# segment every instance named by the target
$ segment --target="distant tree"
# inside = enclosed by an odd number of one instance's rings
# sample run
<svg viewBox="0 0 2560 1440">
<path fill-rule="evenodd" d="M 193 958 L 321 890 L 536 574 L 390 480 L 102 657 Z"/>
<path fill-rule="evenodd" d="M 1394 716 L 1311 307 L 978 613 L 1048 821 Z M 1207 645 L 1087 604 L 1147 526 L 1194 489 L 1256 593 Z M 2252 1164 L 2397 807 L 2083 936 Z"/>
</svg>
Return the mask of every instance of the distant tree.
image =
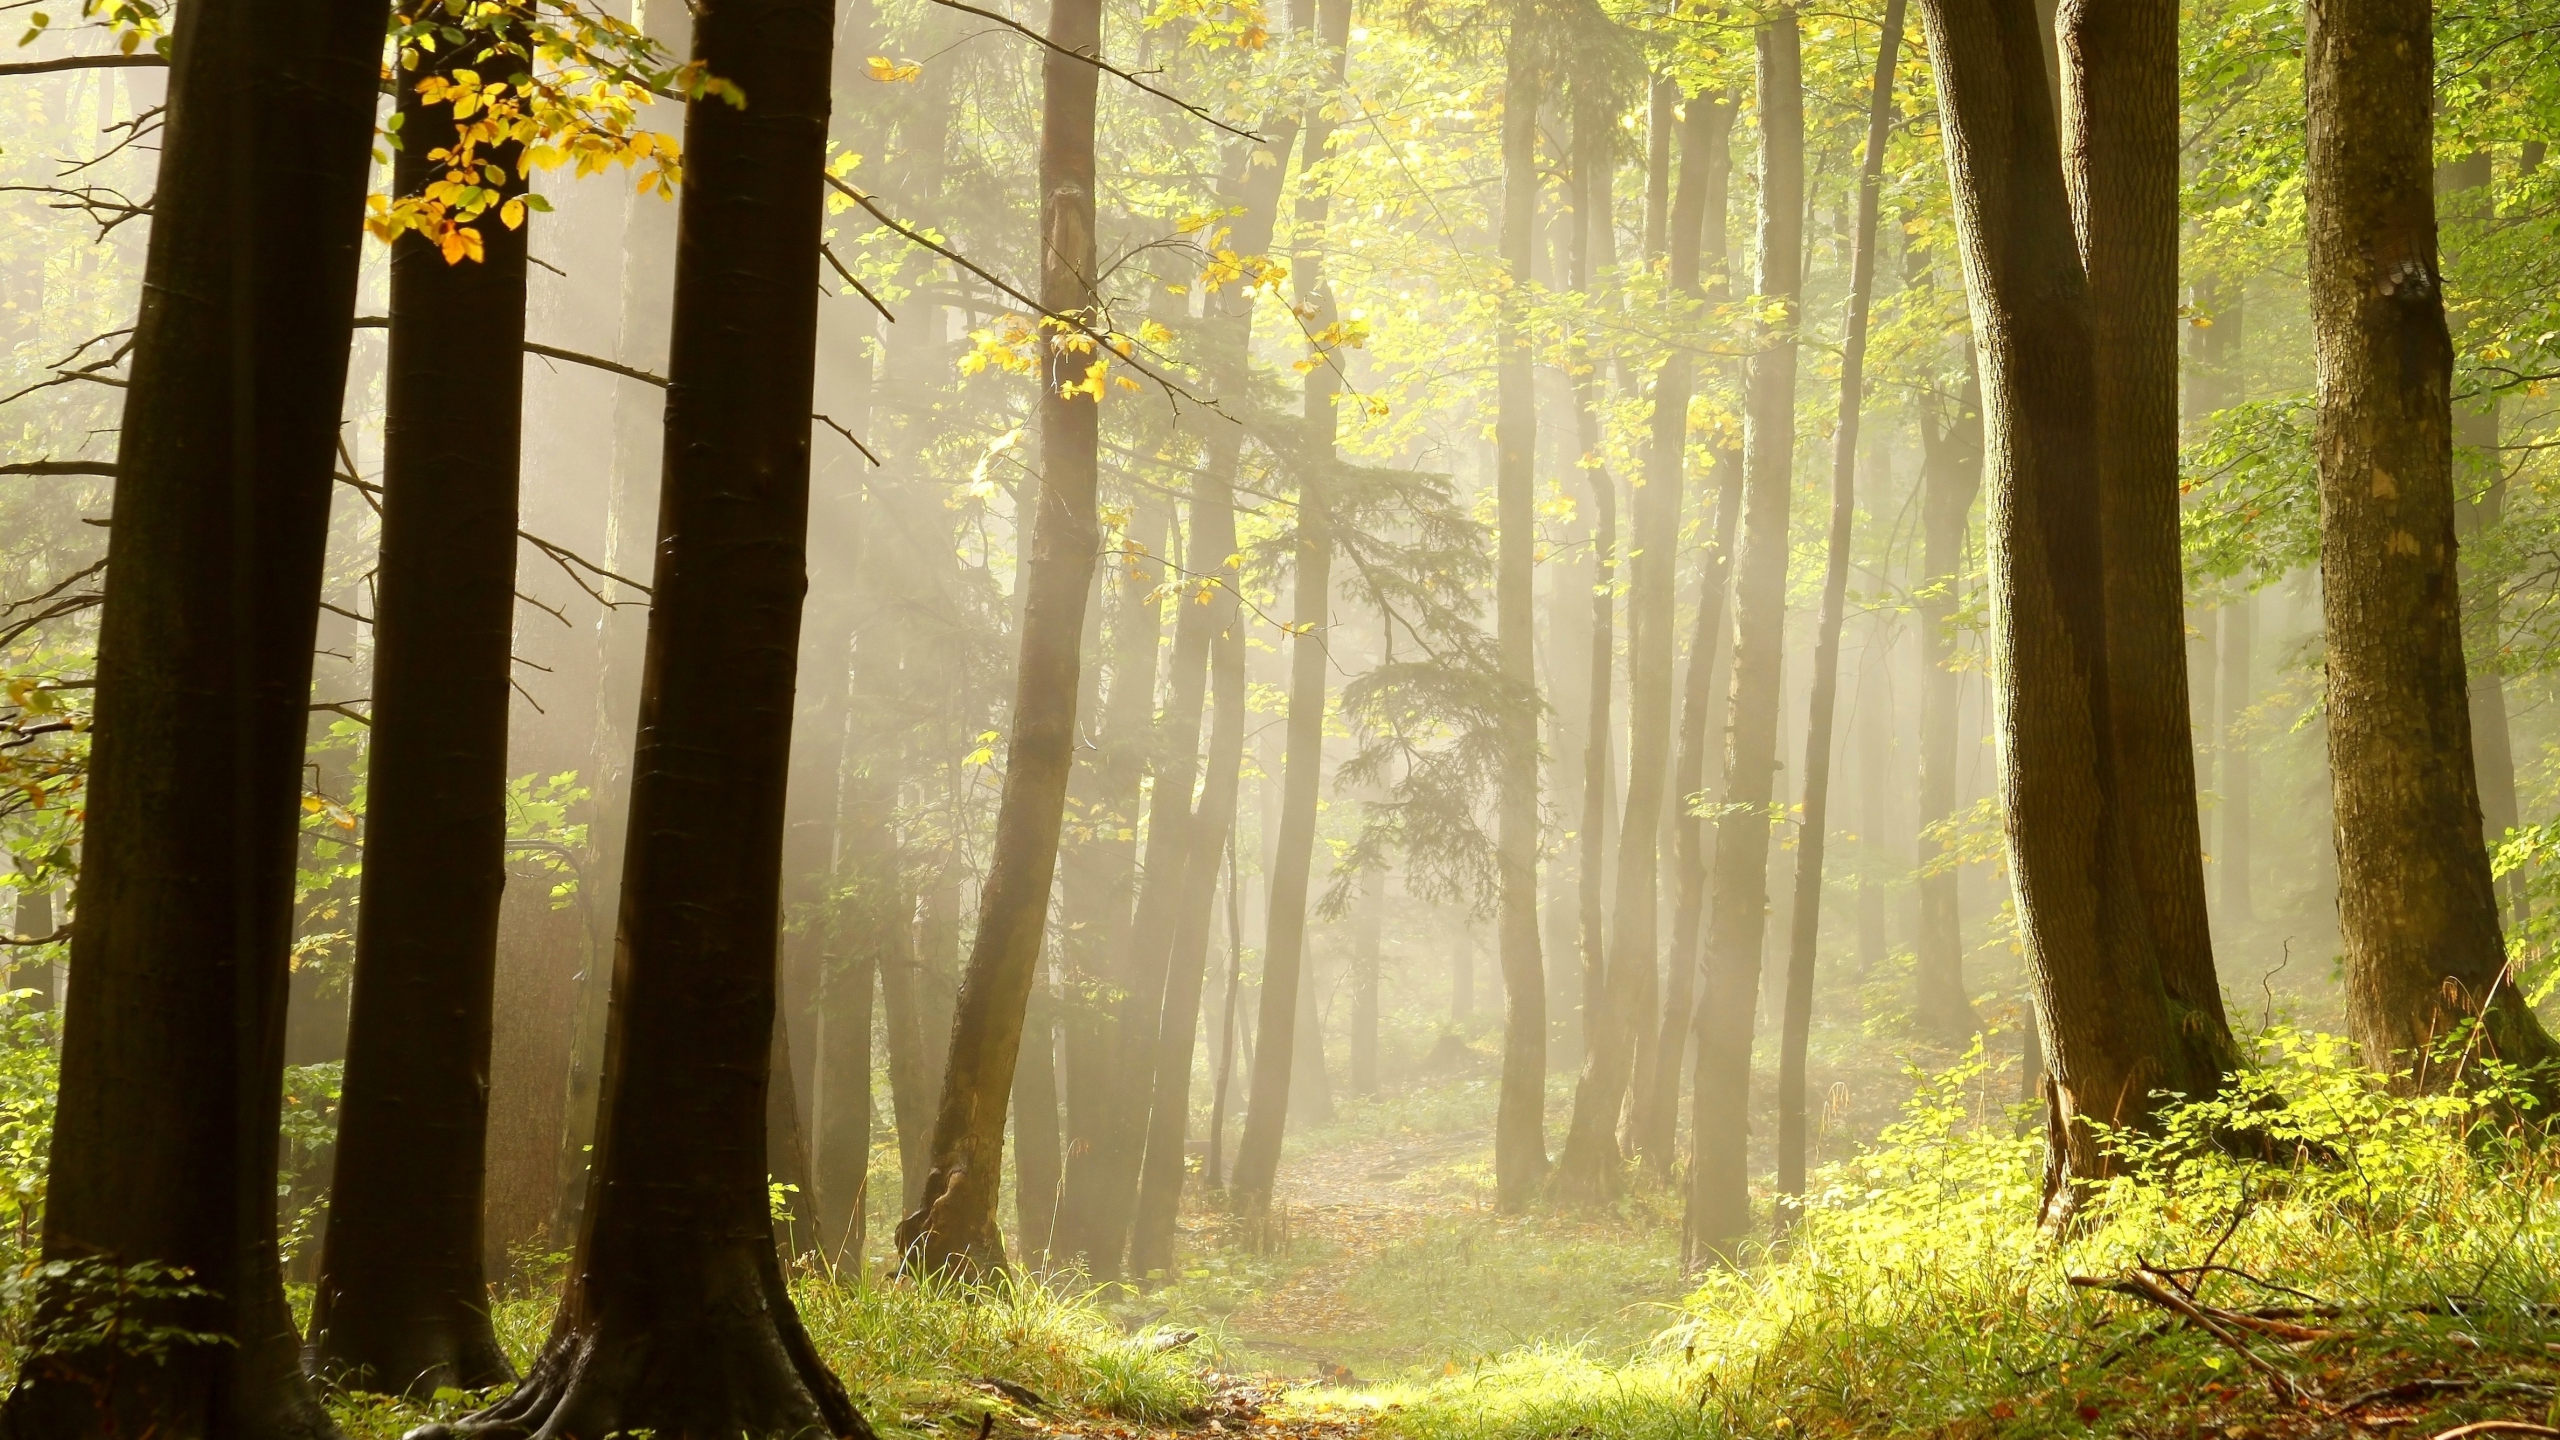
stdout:
<svg viewBox="0 0 2560 1440">
<path fill-rule="evenodd" d="M 1920 417 L 1922 570 L 1915 606 L 1921 658 L 1918 775 L 1919 822 L 1923 831 L 1955 823 L 1960 752 L 1958 737 L 1961 678 L 1956 669 L 1956 619 L 1960 606 L 1971 509 L 1981 489 L 1983 446 L 1979 380 L 1968 349 L 1967 373 L 1959 394 L 1926 402 Z M 1914 950 L 1914 1011 L 1921 1032 L 1944 1045 L 1963 1045 L 1976 1030 L 1976 1020 L 1964 980 L 1959 875 L 1943 856 L 1924 853 L 1916 883 L 1919 914 Z"/>
<path fill-rule="evenodd" d="M 1509 0 L 1500 142 L 1503 174 L 1497 234 L 1507 288 L 1495 330 L 1496 368 L 1497 640 L 1501 675 L 1528 700 L 1505 712 L 1497 840 L 1501 864 L 1497 948 L 1505 995 L 1504 1045 L 1495 1139 L 1498 1204 L 1507 1211 L 1518 1212 L 1534 1198 L 1547 1172 L 1543 1111 L 1548 1018 L 1536 896 L 1539 823 L 1533 593 L 1536 422 L 1533 362 L 1520 310 L 1532 277 L 1538 191 L 1536 128 L 1540 70 L 1538 0 Z"/>
<path fill-rule="evenodd" d="M 1734 574 L 1734 650 L 1724 789 L 1718 809 L 1695 1093 L 1694 1155 L 1684 1228 L 1692 1253 L 1725 1253 L 1750 1227 L 1746 1158 L 1751 1039 L 1767 920 L 1769 839 L 1774 792 L 1795 420 L 1796 334 L 1801 300 L 1804 145 L 1800 18 L 1793 6 L 1774 9 L 1758 24 L 1756 76 L 1762 147 L 1754 291 L 1777 311 L 1748 361 L 1740 534 Z"/>
<path fill-rule="evenodd" d="M 2509 972 L 2484 844 L 2457 591 L 2451 395 L 2452 357 L 2438 263 L 2431 108 L 2434 51 L 2432 6 L 2412 0 L 2344 0 L 2306 12 L 2309 284 L 2319 381 L 2316 423 L 2328 729 L 2349 1021 L 2373 1066 L 2412 1069 L 2420 1086 L 2442 1085 L 2456 1072 L 2428 1064 L 2430 1048 L 2477 1020 L 2483 1049 L 2513 1064 L 2536 1065 L 2560 1055 Z"/>
<path fill-rule="evenodd" d="M 396 1393 L 485 1388 L 514 1378 L 489 1320 L 482 1231 L 492 1009 L 506 855 L 508 738 L 519 487 L 528 234 L 521 211 L 491 206 L 469 228 L 482 253 L 447 255 L 429 233 L 407 230 L 392 241 L 381 507 L 364 860 L 333 1181 L 308 1345 L 310 1368 L 337 1384 Z M 401 146 L 394 156 L 393 193 L 407 198 L 446 178 L 456 155 L 473 153 L 506 172 L 499 205 L 520 205 L 522 144 L 465 145 L 452 102 L 429 103 L 421 88 L 485 69 L 493 80 L 530 64 L 520 51 L 486 35 L 439 47 L 400 83 Z M 410 22 L 437 27 L 449 20 L 439 5 Z"/>
<path fill-rule="evenodd" d="M 1042 462 L 1034 524 L 1021 582 L 1026 588 L 1012 725 L 993 848 L 966 971 L 961 982 L 923 1194 L 896 1232 L 903 1263 L 921 1270 L 986 1270 L 1006 1262 L 997 1216 L 1007 1104 L 1047 915 L 1074 747 L 1081 633 L 1099 542 L 1097 508 L 1099 419 L 1107 360 L 1085 336 L 1055 331 L 1045 334 L 1038 372 Z M 1042 305 L 1052 313 L 1097 321 L 1094 147 L 1097 70 L 1078 56 L 1101 54 L 1101 0 L 1053 0 L 1048 31 L 1040 153 Z"/>
<path fill-rule="evenodd" d="M 318 1440 L 336 1433 L 305 1380 L 280 1275 L 276 1218 L 284 1033 L 307 711 L 387 6 L 289 0 L 198 0 L 178 10 L 141 308 L 133 338 L 96 665 L 96 704 L 57 1105 L 49 1159 L 38 1289 L 1 1425 L 25 1436 L 229 1435 L 249 1440 Z M 125 1337 L 167 1335 L 159 1354 Z"/>
<path fill-rule="evenodd" d="M 611 1017 L 603 1055 L 602 1107 L 575 1255 L 551 1335 L 523 1381 L 508 1398 L 452 1427 L 464 1434 L 598 1437 L 627 1432 L 868 1436 L 869 1429 L 811 1344 L 785 1286 L 767 1187 L 787 783 L 806 565 L 811 416 L 833 9 L 827 0 L 706 0 L 694 9 L 693 59 L 740 94 L 695 96 L 687 106 L 656 554 L 631 783 Z"/>
</svg>

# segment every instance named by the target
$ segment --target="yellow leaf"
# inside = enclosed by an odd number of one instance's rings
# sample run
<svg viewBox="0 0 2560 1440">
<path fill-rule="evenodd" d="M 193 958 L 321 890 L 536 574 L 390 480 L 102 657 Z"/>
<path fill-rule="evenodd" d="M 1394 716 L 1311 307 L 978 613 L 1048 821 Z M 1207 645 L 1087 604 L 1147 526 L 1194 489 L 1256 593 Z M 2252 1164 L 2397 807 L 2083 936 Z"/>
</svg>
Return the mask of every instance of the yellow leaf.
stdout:
<svg viewBox="0 0 2560 1440">
<path fill-rule="evenodd" d="M 508 199 L 501 208 L 500 217 L 503 224 L 510 230 L 520 229 L 524 222 L 526 214 L 526 206 L 521 198 Z"/>
<path fill-rule="evenodd" d="M 894 61 L 884 55 L 873 55 L 867 59 L 867 71 L 871 78 L 877 81 L 895 83 L 913 81 L 921 74 L 921 64 L 913 61 Z"/>
</svg>

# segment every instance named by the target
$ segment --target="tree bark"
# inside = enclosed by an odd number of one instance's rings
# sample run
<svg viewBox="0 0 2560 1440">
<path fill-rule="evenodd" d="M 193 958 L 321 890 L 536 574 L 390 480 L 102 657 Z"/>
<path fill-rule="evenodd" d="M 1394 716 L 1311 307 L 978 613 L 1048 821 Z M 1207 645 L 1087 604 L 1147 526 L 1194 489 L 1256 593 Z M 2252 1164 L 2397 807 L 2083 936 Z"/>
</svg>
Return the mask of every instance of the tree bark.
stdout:
<svg viewBox="0 0 2560 1440">
<path fill-rule="evenodd" d="M 2179 11 L 2175 0 L 2063 0 L 2059 35 L 2065 176 L 2093 311 L 2095 472 L 2102 544 L 2108 719 L 2129 847 L 2160 973 L 2194 1077 L 2211 1082 L 2240 1063 L 2221 999 L 2206 900 L 2186 662 L 2183 568 L 2179 528 L 2177 311 L 2179 143 Z"/>
<path fill-rule="evenodd" d="M 346 375 L 385 6 L 280 0 L 202 0 L 179 11 L 141 308 L 134 335 L 99 639 L 92 761 L 43 1229 L 43 1259 L 66 1268 L 38 1278 L 38 1309 L 85 1328 L 89 1309 L 133 1279 L 194 1294 L 146 1299 L 118 1319 L 215 1336 L 148 1364 L 112 1345 L 26 1350 L 0 1422 L 17 1435 L 220 1435 L 313 1440 L 336 1433 L 304 1378 L 277 1262 L 276 1165 L 301 775 L 341 401 Z"/>
<path fill-rule="evenodd" d="M 1044 929 L 1074 746 L 1081 628 L 1098 548 L 1098 397 L 1068 392 L 1095 362 L 1052 341 L 1043 356 L 1039 409 L 1043 470 L 1029 560 L 1013 723 L 994 845 L 979 905 L 977 931 L 958 997 L 924 1197 L 898 1228 L 899 1253 L 920 1270 L 991 1270 L 1005 1263 L 996 1215 L 1007 1099 Z M 1042 304 L 1056 313 L 1092 314 L 1095 307 L 1095 108 L 1097 71 L 1077 56 L 1101 54 L 1100 0 L 1053 0 L 1045 62 L 1041 148 Z"/>
<path fill-rule="evenodd" d="M 1951 404 L 1921 418 L 1923 564 L 1925 571 L 1916 608 L 1921 651 L 1919 791 L 1920 829 L 1953 823 L 1958 808 L 1960 683 L 1954 626 L 1961 606 L 1971 509 L 1981 486 L 1983 447 L 1978 371 L 1969 360 L 1965 385 Z M 1976 1031 L 1977 1020 L 1964 982 L 1959 871 L 1925 849 L 1919 857 L 1919 927 L 1915 945 L 1914 1010 L 1920 1031 L 1943 1046 L 1962 1048 Z"/>
<path fill-rule="evenodd" d="M 2141 1128 L 2155 1112 L 2159 1092 L 2190 1093 L 2196 1086 L 2151 941 L 2119 793 L 2109 721 L 2106 628 L 2095 479 L 2085 468 L 2096 443 L 2092 304 L 2073 234 L 2036 24 L 2030 0 L 1923 0 L 1948 128 L 1948 161 L 1990 426 L 1992 640 L 2007 846 L 2028 962 L 2035 977 L 2051 1072 L 2050 1219 L 2067 1218 L 2084 1187 L 2112 1165 L 2088 1120 Z"/>
<path fill-rule="evenodd" d="M 484 257 L 449 265 L 431 237 L 410 231 L 393 243 L 365 850 L 334 1176 L 307 1354 L 311 1370 L 349 1388 L 423 1396 L 441 1388 L 482 1389 L 514 1378 L 490 1324 L 483 1256 L 487 1091 L 500 904 L 506 882 L 507 758 L 522 416 L 522 366 L 489 362 L 521 347 L 525 323 L 528 232 L 503 224 L 495 206 L 477 222 Z M 393 192 L 413 196 L 449 168 L 427 154 L 460 143 L 451 105 L 428 106 L 405 80 L 398 101 L 403 143 L 394 160 Z M 440 51 L 432 72 L 522 63 L 484 36 Z M 486 153 L 509 176 L 505 198 L 523 193 L 518 143 Z"/>
<path fill-rule="evenodd" d="M 2329 740 L 2350 1024 L 2373 1066 L 2409 1072 L 2421 1088 L 2450 1082 L 2459 1067 L 2431 1065 L 2428 1050 L 2476 1015 L 2487 1051 L 2523 1067 L 2551 1058 L 2555 1047 L 2510 979 L 2482 834 L 2457 591 L 2450 389 L 2452 356 L 2441 291 L 2432 185 L 2432 9 L 2417 0 L 2321 0 L 2308 11 L 2306 38 L 2308 237 L 2318 388 L 2317 424 Z"/>
<path fill-rule="evenodd" d="M 655 568 L 596 1153 L 571 1278 L 548 1344 L 514 1394 L 456 1427 L 469 1434 L 597 1437 L 642 1428 L 674 1433 L 870 1434 L 797 1319 L 782 1273 L 767 1194 L 783 845 L 809 509 L 809 448 L 833 6 L 820 0 L 709 0 L 695 9 L 693 58 L 754 98 L 743 108 L 709 96 L 688 103 Z"/>
<path fill-rule="evenodd" d="M 1843 348 L 1838 419 L 1835 434 L 1826 569 L 1818 614 L 1805 749 L 1805 762 L 1781 1040 L 1779 1091 L 1778 1188 L 1783 1196 L 1801 1200 L 1806 1176 L 1806 1058 L 1816 970 L 1840 647 L 1856 509 L 1856 474 L 1869 312 L 1873 289 L 1883 153 L 1895 114 L 1893 84 L 1904 22 L 1904 0 L 1886 0 L 1870 96 L 1868 133 L 1860 177 Z M 1794 1217 L 1782 1204 L 1778 1219 L 1783 1227 Z"/>
<path fill-rule="evenodd" d="M 1666 981 L 1650 1084 L 1637 1095 L 1633 1146 L 1657 1178 L 1668 1183 L 1673 1165 L 1681 1082 L 1695 999 L 1698 936 L 1704 893 L 1703 823 L 1688 810 L 1704 786 L 1714 666 L 1723 636 L 1726 574 L 1740 492 L 1726 473 L 1717 487 L 1709 543 L 1701 552 L 1697 612 L 1684 682 L 1671 788 L 1672 873 L 1675 899 L 1672 939 L 1663 961 Z M 1728 97 L 1701 94 L 1688 102 L 1682 130 L 1679 178 L 1670 225 L 1669 278 L 1675 292 L 1706 299 L 1700 276 L 1704 240 L 1712 223 L 1716 296 L 1727 293 L 1725 218 L 1730 179 L 1730 135 L 1735 109 Z M 1656 383 L 1653 444 L 1656 461 L 1685 467 L 1688 405 L 1694 389 L 1694 365 L 1684 351 L 1667 358 Z"/>
<path fill-rule="evenodd" d="M 1495 1136 L 1497 1204 L 1506 1214 L 1521 1211 L 1539 1191 L 1547 1168 L 1543 1120 L 1548 1018 L 1537 904 L 1539 710 L 1534 659 L 1535 444 L 1536 432 L 1534 373 L 1520 306 L 1531 277 L 1537 199 L 1536 120 L 1539 86 L 1537 0 L 1510 0 L 1501 139 L 1503 178 L 1498 231 L 1506 284 L 1496 324 L 1497 657 L 1501 675 L 1516 697 L 1503 718 L 1497 845 L 1500 884 L 1497 947 L 1505 994 L 1504 1044 Z"/>
<path fill-rule="evenodd" d="M 1709 935 L 1693 1091 L 1693 1162 L 1684 1228 L 1692 1260 L 1708 1252 L 1728 1257 L 1750 1227 L 1746 1166 L 1751 1039 L 1767 921 L 1770 812 L 1776 769 L 1794 424 L 1797 319 L 1800 304 L 1804 177 L 1800 22 L 1795 8 L 1774 10 L 1758 27 L 1756 75 L 1762 133 L 1760 215 L 1755 254 L 1756 293 L 1778 312 L 1747 363 L 1742 513 L 1734 583 L 1735 634 L 1723 800 L 1716 824 Z"/>
</svg>

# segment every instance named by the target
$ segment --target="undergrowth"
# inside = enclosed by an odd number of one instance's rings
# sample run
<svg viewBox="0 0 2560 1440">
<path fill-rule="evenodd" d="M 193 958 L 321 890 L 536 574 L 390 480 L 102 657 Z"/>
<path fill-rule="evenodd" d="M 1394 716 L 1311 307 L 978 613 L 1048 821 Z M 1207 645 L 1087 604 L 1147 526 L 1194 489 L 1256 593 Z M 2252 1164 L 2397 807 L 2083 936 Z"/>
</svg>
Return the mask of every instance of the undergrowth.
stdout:
<svg viewBox="0 0 2560 1440">
<path fill-rule="evenodd" d="M 2103 1184 L 2081 1232 L 2060 1240 L 2039 1230 L 2042 1142 L 2022 1116 L 1988 1103 L 1981 1055 L 1919 1084 L 1902 1120 L 1860 1157 L 1828 1168 L 1790 1241 L 1740 1267 L 1711 1272 L 1647 1346 L 1612 1355 L 1586 1347 L 1530 1347 L 1442 1380 L 1341 1396 L 1408 1440 L 1810 1435 L 2285 1435 L 2414 1418 L 2545 1417 L 2560 1370 L 2550 1344 L 2560 1287 L 2560 1161 L 2513 1132 L 2523 1093 L 2491 1066 L 2455 1095 L 2396 1096 L 2356 1065 L 2348 1041 L 2279 1027 L 2258 1037 L 2262 1061 L 2219 1100 L 2179 1108 L 2160 1137 L 2119 1142 L 2128 1173 Z"/>
</svg>

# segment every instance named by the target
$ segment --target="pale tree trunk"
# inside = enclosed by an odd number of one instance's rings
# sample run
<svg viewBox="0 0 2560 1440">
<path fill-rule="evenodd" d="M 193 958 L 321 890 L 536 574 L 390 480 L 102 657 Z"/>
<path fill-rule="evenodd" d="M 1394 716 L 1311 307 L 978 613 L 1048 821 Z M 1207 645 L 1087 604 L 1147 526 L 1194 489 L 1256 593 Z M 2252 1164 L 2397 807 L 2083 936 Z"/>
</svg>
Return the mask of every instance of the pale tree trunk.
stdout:
<svg viewBox="0 0 2560 1440">
<path fill-rule="evenodd" d="M 1674 895 L 1672 938 L 1665 956 L 1666 983 L 1650 1083 L 1637 1097 L 1633 1144 L 1657 1179 L 1668 1183 L 1672 1173 L 1684 1065 L 1693 1024 L 1706 875 L 1705 826 L 1690 808 L 1708 783 L 1708 755 L 1716 740 L 1709 724 L 1725 633 L 1729 562 L 1741 493 L 1727 456 L 1718 451 L 1709 544 L 1701 551 L 1695 624 L 1688 649 L 1671 791 L 1672 868 Z M 1699 293 L 1705 246 L 1712 241 L 1712 280 L 1701 297 L 1712 302 L 1730 298 L 1726 217 L 1731 174 L 1730 139 L 1736 108 L 1730 96 L 1701 94 L 1688 102 L 1680 146 L 1680 174 L 1671 224 L 1670 279 L 1684 293 Z M 1656 444 L 1661 445 L 1671 368 L 1657 384 Z M 1688 384 L 1677 409 L 1685 453 Z M 1681 381 L 1694 382 L 1694 362 L 1682 357 Z"/>
<path fill-rule="evenodd" d="M 2309 270 L 2319 392 L 2315 437 L 2321 490 L 2321 558 L 2329 745 L 2350 1024 L 2373 1066 L 2412 1072 L 2419 1086 L 2449 1084 L 2460 1068 L 2430 1064 L 2428 1051 L 2470 1017 L 2484 1021 L 2481 1049 L 2522 1067 L 2552 1058 L 2554 1046 L 2507 973 L 2496 898 L 2483 845 L 2457 590 L 2449 345 L 2437 259 L 2432 180 L 2432 7 L 2421 0 L 2321 0 L 2307 12 Z"/>
<path fill-rule="evenodd" d="M 1893 119 L 1893 78 L 1903 30 L 1904 0 L 1886 0 L 1870 97 L 1869 127 L 1861 174 L 1842 356 L 1840 401 L 1835 436 L 1826 568 L 1819 610 L 1805 747 L 1805 763 L 1781 1041 L 1779 1092 L 1778 1185 L 1783 1197 L 1802 1197 L 1807 1166 L 1805 1106 L 1806 1058 L 1815 976 L 1840 649 L 1856 504 L 1857 449 L 1864 384 L 1863 366 L 1873 285 L 1883 152 Z M 1782 1208 L 1781 1225 L 1793 1218 Z"/>
<path fill-rule="evenodd" d="M 2204 878 L 2187 676 L 2178 468 L 2178 7 L 2175 0 L 2064 0 L 2060 18 L 2064 166 L 2093 315 L 2095 475 L 2101 529 L 2108 719 L 2128 844 L 2160 973 L 2193 1077 L 2208 1082 L 2239 1063 L 2216 974 Z"/>
<path fill-rule="evenodd" d="M 1953 821 L 1958 809 L 1961 690 L 1954 625 L 1961 606 L 1971 509 L 1981 487 L 1983 452 L 1978 372 L 1969 362 L 1965 385 L 1950 405 L 1929 407 L 1921 417 L 1923 568 L 1916 618 L 1921 652 L 1918 799 L 1921 830 Z M 1961 1048 L 1975 1032 L 1977 1021 L 1964 981 L 1959 872 L 1925 839 L 1921 848 L 1914 985 L 1915 1015 L 1921 1033 L 1943 1045 Z"/>
<path fill-rule="evenodd" d="M 1693 1084 L 1693 1157 L 1683 1230 L 1689 1257 L 1730 1256 L 1751 1225 L 1746 1166 L 1751 1049 L 1769 901 L 1767 868 L 1778 745 L 1780 682 L 1794 439 L 1794 397 L 1802 264 L 1804 120 L 1799 17 L 1794 7 L 1776 9 L 1758 26 L 1756 74 L 1762 142 L 1755 292 L 1776 313 L 1747 364 L 1743 493 L 1734 583 L 1735 632 L 1724 787 L 1716 829 L 1701 1023 Z"/>
<path fill-rule="evenodd" d="M 1495 1140 L 1498 1205 L 1515 1214 L 1533 1198 L 1548 1168 L 1542 1119 L 1548 1019 L 1545 975 L 1537 915 L 1538 789 L 1538 718 L 1532 598 L 1535 527 L 1535 392 L 1528 337 L 1523 333 L 1517 292 L 1529 283 L 1537 204 L 1536 117 L 1539 77 L 1536 0 L 1512 0 L 1509 17 L 1501 139 L 1503 171 L 1499 237 L 1508 286 L 1497 324 L 1496 506 L 1498 534 L 1496 580 L 1497 650 L 1502 678 L 1511 691 L 1500 734 L 1503 756 L 1496 831 L 1501 885 L 1496 943 L 1505 996 L 1505 1035 Z"/>
<path fill-rule="evenodd" d="M 1948 129 L 1948 160 L 1989 420 L 1991 635 L 2008 856 L 2051 1069 L 2050 1215 L 2060 1220 L 2112 1162 L 2088 1121 L 2140 1128 L 2153 1116 L 2159 1092 L 2190 1092 L 2196 1083 L 2152 945 L 2118 791 L 2107 707 L 2106 624 L 2094 479 L 2084 469 L 2096 443 L 2092 305 L 2071 226 L 2050 94 L 2039 80 L 2041 42 L 2029 0 L 1923 0 Z"/>
</svg>

